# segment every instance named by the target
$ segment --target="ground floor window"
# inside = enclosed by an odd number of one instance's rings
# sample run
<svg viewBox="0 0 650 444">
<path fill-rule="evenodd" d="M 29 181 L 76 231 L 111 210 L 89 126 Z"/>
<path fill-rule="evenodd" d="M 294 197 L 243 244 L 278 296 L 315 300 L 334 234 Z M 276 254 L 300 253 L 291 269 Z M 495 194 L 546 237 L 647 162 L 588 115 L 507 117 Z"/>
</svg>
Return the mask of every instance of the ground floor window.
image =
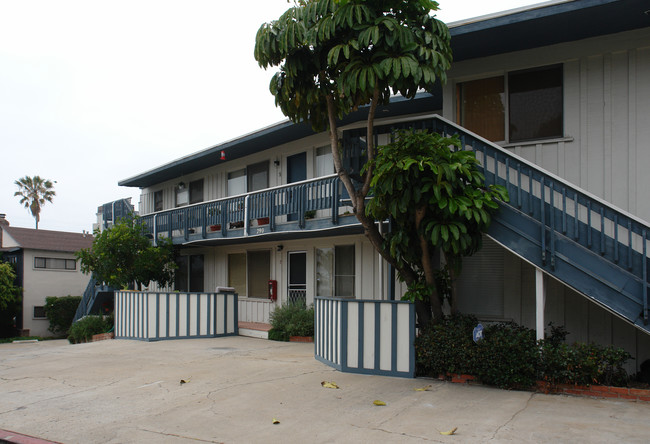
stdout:
<svg viewBox="0 0 650 444">
<path fill-rule="evenodd" d="M 36 319 L 42 319 L 46 318 L 46 315 L 44 306 L 34 306 L 33 309 L 33 318 Z"/>
<path fill-rule="evenodd" d="M 49 269 L 72 270 L 76 270 L 76 260 L 74 259 L 53 258 L 47 257 L 34 257 L 34 268 L 39 269 Z"/>
<path fill-rule="evenodd" d="M 179 256 L 176 261 L 178 268 L 175 274 L 175 288 L 177 291 L 188 292 L 204 292 L 204 255 L 188 255 L 186 256 Z"/>
<path fill-rule="evenodd" d="M 240 296 L 245 296 L 251 298 L 268 298 L 268 280 L 270 279 L 271 259 L 271 250 L 257 250 L 244 253 L 234 253 L 228 255 L 228 286 L 233 287 Z"/>
<path fill-rule="evenodd" d="M 331 248 L 320 248 L 316 249 L 316 292 L 317 296 L 328 297 L 354 297 L 355 269 L 355 249 L 354 245 L 344 245 Z"/>
</svg>

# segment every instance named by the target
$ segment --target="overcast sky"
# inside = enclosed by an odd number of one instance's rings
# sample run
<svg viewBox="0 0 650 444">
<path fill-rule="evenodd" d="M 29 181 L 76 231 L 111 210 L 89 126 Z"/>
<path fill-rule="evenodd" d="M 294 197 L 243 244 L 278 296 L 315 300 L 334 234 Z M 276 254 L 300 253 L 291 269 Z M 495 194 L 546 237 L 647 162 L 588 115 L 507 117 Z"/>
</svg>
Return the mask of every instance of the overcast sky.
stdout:
<svg viewBox="0 0 650 444">
<path fill-rule="evenodd" d="M 154 0 L 68 1 L 0 0 L 0 213 L 5 213 L 12 226 L 34 228 L 34 219 L 13 195 L 17 188 L 13 182 L 20 177 L 37 175 L 55 181 L 56 198 L 42 208 L 39 228 L 75 232 L 92 229 L 98 205 L 125 197 L 133 197 L 133 203 L 138 203 L 139 189 L 117 187 L 117 182 L 175 159 L 283 120 L 284 116 L 275 106 L 267 85 L 273 73 L 259 68 L 253 57 L 254 37 L 261 23 L 275 19 L 291 5 L 285 0 L 250 0 L 246 1 L 200 0 L 174 1 Z M 540 2 L 521 0 L 442 0 L 438 17 L 447 23 Z"/>
</svg>

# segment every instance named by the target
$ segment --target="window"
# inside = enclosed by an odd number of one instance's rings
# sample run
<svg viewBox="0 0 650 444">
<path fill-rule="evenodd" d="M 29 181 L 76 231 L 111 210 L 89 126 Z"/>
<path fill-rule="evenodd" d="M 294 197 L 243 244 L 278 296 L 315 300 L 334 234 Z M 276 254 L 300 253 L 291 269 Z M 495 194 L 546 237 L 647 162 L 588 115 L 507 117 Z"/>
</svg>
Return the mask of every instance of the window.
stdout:
<svg viewBox="0 0 650 444">
<path fill-rule="evenodd" d="M 248 165 L 245 169 L 238 170 L 228 173 L 227 192 L 229 197 L 260 190 L 268 188 L 269 184 L 269 161 Z"/>
<path fill-rule="evenodd" d="M 176 260 L 178 267 L 175 273 L 175 290 L 185 292 L 204 292 L 204 255 L 189 255 L 187 256 L 179 256 Z"/>
<path fill-rule="evenodd" d="M 355 248 L 353 244 L 331 248 L 316 249 L 316 296 L 333 297 L 354 297 L 355 271 Z"/>
<path fill-rule="evenodd" d="M 154 210 L 155 212 L 164 210 L 163 209 L 163 192 L 164 191 L 161 190 L 154 192 Z"/>
<path fill-rule="evenodd" d="M 228 254 L 228 286 L 233 287 L 238 294 L 242 296 L 247 294 L 246 279 L 246 253 Z"/>
<path fill-rule="evenodd" d="M 316 177 L 321 177 L 333 174 L 335 172 L 334 169 L 333 158 L 330 146 L 324 146 L 316 148 Z"/>
<path fill-rule="evenodd" d="M 247 296 L 251 298 L 268 298 L 268 281 L 270 278 L 270 250 L 263 250 L 261 251 L 249 251 L 247 254 L 247 266 L 248 270 L 247 285 L 248 291 Z"/>
<path fill-rule="evenodd" d="M 260 163 L 254 164 L 247 167 L 247 192 L 251 192 L 260 190 L 268 188 L 269 180 L 268 174 L 269 168 L 269 162 L 262 162 Z"/>
<path fill-rule="evenodd" d="M 268 281 L 270 278 L 270 270 L 271 254 L 270 250 L 260 250 L 258 251 L 251 251 L 244 253 L 236 253 L 228 255 L 228 286 L 233 287 L 239 295 L 251 298 L 268 298 Z"/>
<path fill-rule="evenodd" d="M 506 75 L 460 83 L 457 92 L 457 116 L 459 124 L 491 141 L 504 141 L 509 143 L 550 138 L 563 137 L 563 69 L 561 64 L 534 69 L 511 72 Z"/>
<path fill-rule="evenodd" d="M 180 182 L 176 187 L 176 207 L 187 205 L 189 201 L 189 190 L 184 182 Z"/>
<path fill-rule="evenodd" d="M 76 270 L 76 260 L 72 259 L 55 258 L 39 257 L 34 257 L 34 268 L 39 269 L 47 269 L 70 270 Z"/>
<path fill-rule="evenodd" d="M 199 203 L 203 201 L 203 196 L 204 182 L 203 178 L 195 181 L 190 182 L 189 191 L 189 203 L 192 204 Z"/>
<path fill-rule="evenodd" d="M 36 319 L 42 319 L 46 318 L 46 314 L 45 311 L 44 306 L 34 306 L 33 309 L 33 318 Z"/>
<path fill-rule="evenodd" d="M 244 169 L 239 170 L 228 173 L 227 192 L 228 196 L 234 196 L 246 193 L 246 170 Z"/>
</svg>

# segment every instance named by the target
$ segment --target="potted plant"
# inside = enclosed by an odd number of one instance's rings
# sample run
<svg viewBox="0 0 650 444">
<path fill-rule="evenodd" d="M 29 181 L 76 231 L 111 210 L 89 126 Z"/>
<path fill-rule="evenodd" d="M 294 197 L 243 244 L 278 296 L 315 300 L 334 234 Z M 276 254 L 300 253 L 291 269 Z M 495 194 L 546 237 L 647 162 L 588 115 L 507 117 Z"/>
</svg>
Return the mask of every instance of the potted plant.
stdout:
<svg viewBox="0 0 650 444">
<path fill-rule="evenodd" d="M 316 214 L 316 211 L 314 210 L 307 210 L 309 211 L 305 211 L 304 216 L 305 219 L 311 219 L 315 218 Z"/>
</svg>

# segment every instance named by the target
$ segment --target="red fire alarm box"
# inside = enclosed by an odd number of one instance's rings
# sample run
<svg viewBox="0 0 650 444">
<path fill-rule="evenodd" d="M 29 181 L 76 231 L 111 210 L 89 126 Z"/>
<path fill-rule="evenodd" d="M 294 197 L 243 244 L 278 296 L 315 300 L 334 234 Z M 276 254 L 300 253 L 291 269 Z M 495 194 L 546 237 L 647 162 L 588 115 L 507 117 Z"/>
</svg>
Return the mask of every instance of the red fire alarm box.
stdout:
<svg viewBox="0 0 650 444">
<path fill-rule="evenodd" d="M 268 298 L 273 301 L 277 301 L 277 281 L 275 280 L 268 280 Z"/>
</svg>

